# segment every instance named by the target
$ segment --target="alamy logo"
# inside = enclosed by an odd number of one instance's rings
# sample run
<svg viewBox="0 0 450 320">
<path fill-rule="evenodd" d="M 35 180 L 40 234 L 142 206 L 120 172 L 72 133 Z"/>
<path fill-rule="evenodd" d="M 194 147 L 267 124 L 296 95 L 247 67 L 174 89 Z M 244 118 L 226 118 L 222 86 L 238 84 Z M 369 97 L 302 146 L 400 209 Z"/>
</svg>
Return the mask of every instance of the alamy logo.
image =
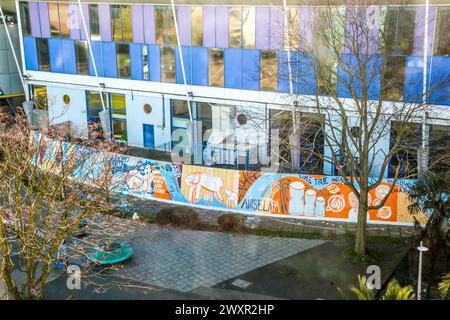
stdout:
<svg viewBox="0 0 450 320">
<path fill-rule="evenodd" d="M 79 266 L 75 265 L 69 265 L 67 269 L 67 274 L 68 272 L 69 276 L 66 282 L 67 288 L 71 290 L 75 289 L 80 290 L 81 288 L 81 271 Z"/>
<path fill-rule="evenodd" d="M 369 267 L 368 265 L 366 272 L 368 276 L 366 282 L 366 286 L 370 289 L 377 289 L 377 290 L 381 289 L 381 271 L 379 266 L 377 265 L 370 265 Z"/>
</svg>

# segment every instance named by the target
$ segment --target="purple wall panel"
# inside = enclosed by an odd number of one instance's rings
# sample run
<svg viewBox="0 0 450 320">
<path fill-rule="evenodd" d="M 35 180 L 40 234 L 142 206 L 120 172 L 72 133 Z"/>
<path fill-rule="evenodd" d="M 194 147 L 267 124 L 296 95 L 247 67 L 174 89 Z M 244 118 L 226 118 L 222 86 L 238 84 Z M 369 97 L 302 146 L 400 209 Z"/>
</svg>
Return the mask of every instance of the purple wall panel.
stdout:
<svg viewBox="0 0 450 320">
<path fill-rule="evenodd" d="M 111 32 L 110 9 L 110 6 L 107 4 L 98 4 L 99 13 L 101 41 L 111 41 L 112 37 Z"/>
<path fill-rule="evenodd" d="M 144 43 L 144 37 L 143 16 L 143 10 L 142 5 L 133 5 L 132 8 L 132 22 L 133 38 L 133 42 L 138 43 Z"/>
<path fill-rule="evenodd" d="M 39 14 L 41 30 L 41 36 L 43 37 L 47 37 L 47 38 L 51 37 L 50 28 L 49 13 L 48 8 L 48 4 L 44 2 L 39 2 Z"/>
<path fill-rule="evenodd" d="M 216 8 L 215 7 L 211 7 L 207 6 L 209 7 L 203 7 L 203 46 L 206 47 L 215 47 L 216 45 L 216 41 L 215 36 L 216 38 L 215 21 L 215 12 Z"/>
<path fill-rule="evenodd" d="M 280 7 L 271 7 L 270 10 L 270 50 L 277 50 L 283 48 L 284 38 L 284 10 Z"/>
<path fill-rule="evenodd" d="M 87 30 L 85 31 L 82 19 L 81 14 L 79 15 L 80 27 L 80 38 L 87 41 L 86 32 L 87 31 L 88 36 L 90 37 L 90 22 L 89 9 L 89 5 L 87 4 L 82 4 L 82 11 L 86 26 L 86 29 Z"/>
<path fill-rule="evenodd" d="M 79 40 L 82 29 L 82 25 L 81 16 L 79 13 L 79 7 L 77 3 L 70 3 L 69 2 L 68 7 L 69 22 L 70 34 L 71 39 Z"/>
<path fill-rule="evenodd" d="M 255 10 L 256 25 L 255 42 L 255 48 L 260 49 L 266 50 L 270 48 L 269 33 L 270 35 L 270 8 L 266 7 L 257 7 Z"/>
<path fill-rule="evenodd" d="M 229 8 L 227 7 L 216 7 L 216 46 L 220 48 L 228 48 L 229 34 L 229 25 L 228 27 L 229 15 L 228 17 Z"/>
<path fill-rule="evenodd" d="M 424 55 L 424 47 L 425 25 L 425 7 L 418 7 L 416 13 L 416 20 L 415 25 L 414 40 L 413 55 Z M 430 6 L 429 10 L 428 25 L 428 55 L 432 55 L 433 42 L 434 32 L 434 27 L 437 11 L 437 6 Z"/>
<path fill-rule="evenodd" d="M 299 33 L 305 35 L 305 41 L 309 44 L 307 45 L 311 46 L 313 42 L 313 35 L 314 13 L 314 8 L 310 7 L 301 7 L 299 10 Z"/>
<path fill-rule="evenodd" d="M 34 2 L 30 2 L 29 5 L 30 26 L 31 28 L 31 35 L 35 37 L 41 37 L 40 21 L 39 16 L 39 8 L 38 3 Z"/>
<path fill-rule="evenodd" d="M 155 19 L 154 6 L 152 5 L 143 5 L 143 13 L 144 33 L 144 37 L 145 43 L 150 44 L 155 44 Z"/>
<path fill-rule="evenodd" d="M 179 32 L 180 42 L 181 45 L 185 46 L 189 46 L 191 43 L 191 30 L 190 11 L 190 7 L 186 6 L 181 6 L 177 8 L 177 20 Z"/>
</svg>

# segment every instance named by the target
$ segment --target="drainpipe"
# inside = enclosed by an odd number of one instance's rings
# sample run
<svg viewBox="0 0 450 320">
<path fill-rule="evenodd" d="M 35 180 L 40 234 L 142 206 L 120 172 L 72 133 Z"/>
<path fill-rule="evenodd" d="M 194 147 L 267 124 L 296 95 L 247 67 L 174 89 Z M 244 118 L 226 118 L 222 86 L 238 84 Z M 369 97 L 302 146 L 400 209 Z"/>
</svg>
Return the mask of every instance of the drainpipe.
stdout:
<svg viewBox="0 0 450 320">
<path fill-rule="evenodd" d="M 188 108 L 190 120 L 191 124 L 193 120 L 191 108 L 189 91 L 188 90 L 186 76 L 184 62 L 181 46 L 180 41 L 176 12 L 174 2 L 174 0 L 171 0 L 171 5 L 173 16 L 175 28 L 176 33 L 178 50 L 179 52 L 183 78 L 185 89 L 186 98 L 187 98 Z"/>
<path fill-rule="evenodd" d="M 6 22 L 1 5 L 0 6 L 0 14 L 7 36 L 9 44 L 10 45 L 13 56 L 16 66 L 17 70 L 19 74 L 22 85 L 24 90 L 26 101 L 29 101 L 29 95 L 28 90 L 25 84 L 23 79 L 22 74 L 19 63 L 17 57 L 11 38 Z"/>
</svg>

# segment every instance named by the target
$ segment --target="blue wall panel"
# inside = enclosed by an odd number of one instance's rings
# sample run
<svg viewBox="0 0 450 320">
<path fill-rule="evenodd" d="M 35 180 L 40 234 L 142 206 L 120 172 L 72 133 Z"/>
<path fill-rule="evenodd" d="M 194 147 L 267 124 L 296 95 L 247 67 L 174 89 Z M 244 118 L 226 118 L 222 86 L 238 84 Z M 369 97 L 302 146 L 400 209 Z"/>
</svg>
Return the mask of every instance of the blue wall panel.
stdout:
<svg viewBox="0 0 450 320">
<path fill-rule="evenodd" d="M 160 49 L 159 45 L 149 45 L 149 70 L 150 68 L 149 75 L 150 81 L 160 82 L 161 80 L 160 58 Z"/>
<path fill-rule="evenodd" d="M 315 77 L 315 73 L 311 58 L 299 53 L 298 56 L 298 76 L 297 89 L 297 93 L 302 94 L 307 94 L 314 95 L 317 90 L 317 82 Z"/>
<path fill-rule="evenodd" d="M 102 46 L 103 68 L 103 76 L 106 77 L 116 78 L 117 76 L 117 71 L 116 50 L 116 46 L 115 42 L 102 42 Z"/>
<path fill-rule="evenodd" d="M 191 52 L 192 62 L 192 85 L 208 86 L 208 49 L 201 47 L 192 47 Z"/>
<path fill-rule="evenodd" d="M 288 55 L 286 51 L 279 50 L 278 55 L 278 91 L 285 93 L 290 93 L 291 88 L 290 86 L 289 79 L 293 80 L 292 81 L 292 90 L 294 94 L 296 92 L 296 88 L 298 81 L 297 82 L 298 74 L 298 56 L 296 52 L 290 52 L 290 60 L 288 60 Z M 288 76 L 290 72 L 290 77 Z"/>
<path fill-rule="evenodd" d="M 260 51 L 258 50 L 247 49 L 243 49 L 243 88 L 251 90 L 259 90 L 260 86 L 259 82 L 260 74 Z"/>
<path fill-rule="evenodd" d="M 192 84 L 192 80 L 191 59 L 191 54 L 190 47 L 186 46 L 182 46 L 183 61 L 184 63 L 186 76 L 186 80 L 188 84 Z M 176 83 L 180 84 L 184 84 L 181 61 L 179 53 L 178 46 L 175 50 L 176 68 L 175 66 L 176 72 Z"/>
<path fill-rule="evenodd" d="M 62 45 L 61 39 L 51 38 L 49 38 L 48 41 L 50 64 L 51 72 L 61 73 L 64 72 L 63 58 Z"/>
<path fill-rule="evenodd" d="M 71 74 L 75 74 L 77 73 L 76 66 L 76 61 L 75 50 L 74 41 L 69 39 L 63 39 L 62 42 L 63 64 L 64 73 Z"/>
<path fill-rule="evenodd" d="M 39 67 L 38 63 L 37 50 L 36 41 L 34 37 L 23 37 L 23 44 L 25 56 L 25 65 L 27 70 L 38 71 Z"/>
<path fill-rule="evenodd" d="M 341 58 L 343 65 L 340 65 L 338 71 L 338 78 L 337 93 L 339 97 L 348 98 L 352 98 L 352 94 L 349 90 L 349 85 L 356 90 L 355 93 L 360 99 L 362 96 L 361 76 L 357 70 L 359 69 L 357 60 L 354 55 L 348 54 L 342 54 Z M 382 55 L 372 55 L 367 59 L 363 56 L 361 56 L 361 63 L 367 63 L 366 73 L 367 93 L 367 98 L 376 100 L 379 98 L 383 59 Z M 351 74 L 346 71 L 344 70 L 350 70 Z"/>
<path fill-rule="evenodd" d="M 94 59 L 96 65 L 98 76 L 103 77 L 103 69 L 102 48 L 102 43 L 98 41 L 91 41 L 91 45 L 93 53 Z M 95 76 L 94 68 L 93 63 L 91 58 L 91 54 L 88 55 L 89 61 L 89 71 L 91 76 Z"/>
<path fill-rule="evenodd" d="M 449 73 L 450 67 L 450 56 L 436 56 L 432 58 L 431 65 L 431 72 L 429 84 L 429 102 L 433 104 L 450 105 L 450 77 Z"/>
<path fill-rule="evenodd" d="M 242 89 L 243 85 L 243 53 L 241 49 L 229 48 L 231 49 L 224 49 L 224 69 L 225 67 L 224 76 L 224 83 L 225 87 L 229 88 Z"/>
<path fill-rule="evenodd" d="M 142 46 L 143 45 L 139 44 L 130 43 L 130 53 L 131 75 L 131 79 L 136 80 L 143 80 L 143 63 L 142 50 Z"/>
<path fill-rule="evenodd" d="M 404 90 L 404 102 L 422 102 L 423 96 L 423 56 L 406 56 L 405 67 Z M 429 65 L 428 63 L 428 75 L 429 73 Z"/>
</svg>

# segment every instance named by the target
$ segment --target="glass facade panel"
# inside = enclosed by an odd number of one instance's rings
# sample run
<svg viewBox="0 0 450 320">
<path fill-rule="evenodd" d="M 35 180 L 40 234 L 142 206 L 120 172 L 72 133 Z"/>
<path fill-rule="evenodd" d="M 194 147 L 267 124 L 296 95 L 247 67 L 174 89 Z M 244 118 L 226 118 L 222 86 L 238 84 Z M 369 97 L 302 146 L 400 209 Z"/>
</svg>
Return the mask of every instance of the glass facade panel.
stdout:
<svg viewBox="0 0 450 320">
<path fill-rule="evenodd" d="M 48 5 L 49 12 L 49 16 L 51 35 L 53 37 L 59 37 L 60 31 L 59 19 L 58 8 L 58 3 L 49 2 Z"/>
<path fill-rule="evenodd" d="M 436 26 L 436 30 L 434 46 L 434 55 L 443 56 L 450 55 L 450 32 L 449 34 L 450 26 L 450 7 L 438 7 L 438 12 Z"/>
<path fill-rule="evenodd" d="M 110 8 L 111 14 L 110 12 L 111 18 L 111 24 L 112 40 L 115 41 L 120 41 L 122 40 L 121 19 L 121 14 L 120 5 L 111 5 Z"/>
<path fill-rule="evenodd" d="M 219 86 L 224 87 L 224 50 L 215 48 L 213 49 L 208 49 L 208 77 L 210 86 Z"/>
<path fill-rule="evenodd" d="M 162 46 L 161 49 L 161 76 L 162 82 L 176 83 L 175 82 L 175 51 L 174 47 L 170 46 Z"/>
<path fill-rule="evenodd" d="M 413 49 L 415 26 L 416 11 L 414 7 L 389 7 L 386 14 L 385 23 L 384 38 L 385 52 L 392 55 L 408 55 L 412 53 Z"/>
<path fill-rule="evenodd" d="M 69 38 L 70 36 L 70 30 L 68 24 L 68 7 L 67 3 L 60 3 L 58 4 L 59 12 L 60 32 L 60 36 L 63 38 Z"/>
<path fill-rule="evenodd" d="M 117 94 L 111 94 L 111 108 L 112 122 L 113 136 L 115 140 L 127 141 L 127 135 L 126 112 L 126 102 L 125 95 Z"/>
<path fill-rule="evenodd" d="M 130 58 L 129 48 L 129 44 L 121 43 L 117 43 L 116 45 L 117 57 L 117 66 L 118 76 L 121 78 L 125 78 L 129 79 L 131 77 Z"/>
<path fill-rule="evenodd" d="M 188 105 L 186 100 L 171 100 L 172 104 L 172 117 L 181 118 L 188 118 L 189 120 L 189 112 Z"/>
<path fill-rule="evenodd" d="M 149 78 L 149 71 L 148 54 L 148 47 L 147 45 L 143 45 L 142 48 L 143 70 L 143 78 L 146 80 L 150 79 Z"/>
<path fill-rule="evenodd" d="M 277 90 L 278 84 L 278 58 L 277 51 L 269 51 L 261 51 L 260 82 L 260 90 L 268 90 L 273 91 Z"/>
<path fill-rule="evenodd" d="M 176 33 L 174 23 L 174 19 L 173 14 L 171 8 L 165 6 L 155 7 L 155 20 L 156 44 L 177 44 Z"/>
<path fill-rule="evenodd" d="M 117 116 L 118 115 L 126 115 L 126 102 L 125 95 L 117 94 L 111 94 L 111 98 L 112 114 Z"/>
<path fill-rule="evenodd" d="M 202 40 L 203 38 L 202 29 L 203 11 L 202 7 L 192 7 L 191 10 L 191 45 L 194 46 L 202 46 Z"/>
<path fill-rule="evenodd" d="M 243 23 L 242 27 L 243 45 L 244 48 L 255 48 L 255 25 L 256 21 L 255 14 L 255 8 L 253 7 L 244 7 L 242 10 L 242 17 Z"/>
<path fill-rule="evenodd" d="M 450 152 L 450 148 L 448 143 L 450 140 L 450 127 L 441 125 L 432 125 L 431 128 L 430 159 L 429 163 L 430 171 L 438 173 L 443 173 L 450 170 L 449 167 L 450 164 L 448 159 L 448 155 Z"/>
<path fill-rule="evenodd" d="M 386 58 L 385 70 L 383 71 L 381 94 L 384 100 L 392 100 L 399 101 L 403 100 L 404 81 L 405 69 L 405 56 L 391 56 Z"/>
<path fill-rule="evenodd" d="M 298 49 L 300 36 L 299 31 L 299 19 L 298 8 L 289 8 L 288 11 L 288 34 L 285 38 L 285 43 L 284 45 L 286 49 L 294 49 L 292 50 Z"/>
<path fill-rule="evenodd" d="M 36 38 L 37 45 L 38 57 L 39 70 L 42 71 L 50 71 L 50 65 L 49 52 L 48 43 L 47 39 L 43 38 Z"/>
<path fill-rule="evenodd" d="M 38 85 L 34 86 L 33 87 L 32 93 L 35 104 L 38 109 L 44 110 L 48 110 L 48 104 L 47 91 L 45 86 L 36 86 Z"/>
<path fill-rule="evenodd" d="M 89 118 L 92 117 L 98 117 L 99 112 L 103 110 L 101 98 L 100 93 L 95 91 L 87 91 L 87 113 Z M 104 99 L 105 103 L 107 102 L 105 93 L 104 95 Z"/>
<path fill-rule="evenodd" d="M 24 36 L 28 36 L 31 35 L 31 27 L 29 13 L 29 4 L 26 2 L 20 2 L 19 5 L 21 22 L 22 32 Z"/>
<path fill-rule="evenodd" d="M 397 151 L 392 157 L 388 172 L 388 177 L 393 178 L 397 169 L 399 166 L 399 178 L 414 178 L 417 173 L 417 152 L 421 144 L 422 134 L 421 125 L 416 123 L 410 123 L 406 125 L 400 122 L 391 122 L 391 150 L 396 141 L 398 144 Z"/>
<path fill-rule="evenodd" d="M 87 41 L 75 41 L 76 62 L 77 72 L 79 74 L 88 75 L 89 73 L 88 52 L 88 46 Z"/>
<path fill-rule="evenodd" d="M 121 7 L 121 11 L 122 31 L 122 41 L 128 42 L 132 42 L 133 38 L 132 25 L 132 17 L 131 8 L 133 8 L 129 5 L 122 5 Z"/>
<path fill-rule="evenodd" d="M 100 33 L 99 18 L 98 5 L 96 4 L 89 4 L 89 16 L 90 34 L 91 40 L 96 41 L 100 41 L 101 39 Z"/>
<path fill-rule="evenodd" d="M 229 11 L 229 47 L 232 48 L 240 48 L 242 44 L 241 37 L 241 21 L 242 11 L 240 7 L 231 7 Z"/>
<path fill-rule="evenodd" d="M 323 55 L 317 68 L 317 90 L 320 95 L 336 95 L 337 85 L 337 79 L 338 65 L 337 58 L 332 54 L 330 55 Z"/>
</svg>

